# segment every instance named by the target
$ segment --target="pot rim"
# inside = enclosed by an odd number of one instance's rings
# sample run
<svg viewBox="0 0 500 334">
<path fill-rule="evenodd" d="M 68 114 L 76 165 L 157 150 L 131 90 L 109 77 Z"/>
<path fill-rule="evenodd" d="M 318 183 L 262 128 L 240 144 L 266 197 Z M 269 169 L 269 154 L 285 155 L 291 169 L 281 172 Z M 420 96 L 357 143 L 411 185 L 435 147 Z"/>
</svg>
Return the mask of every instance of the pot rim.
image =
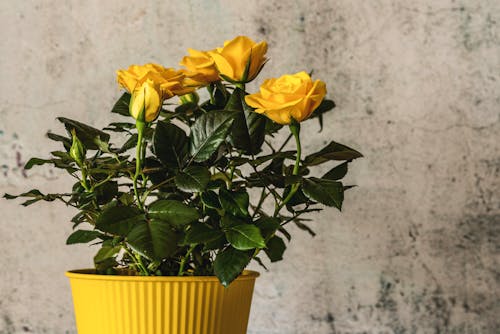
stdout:
<svg viewBox="0 0 500 334">
<path fill-rule="evenodd" d="M 211 282 L 220 282 L 216 276 L 141 276 L 119 275 L 104 275 L 96 274 L 94 269 L 77 269 L 65 272 L 65 276 L 71 279 L 97 280 L 108 281 L 130 281 L 153 282 L 184 282 L 193 281 L 198 282 L 202 281 Z M 254 280 L 261 275 L 260 273 L 250 270 L 244 270 L 241 275 L 236 278 L 235 281 L 248 280 Z"/>
</svg>

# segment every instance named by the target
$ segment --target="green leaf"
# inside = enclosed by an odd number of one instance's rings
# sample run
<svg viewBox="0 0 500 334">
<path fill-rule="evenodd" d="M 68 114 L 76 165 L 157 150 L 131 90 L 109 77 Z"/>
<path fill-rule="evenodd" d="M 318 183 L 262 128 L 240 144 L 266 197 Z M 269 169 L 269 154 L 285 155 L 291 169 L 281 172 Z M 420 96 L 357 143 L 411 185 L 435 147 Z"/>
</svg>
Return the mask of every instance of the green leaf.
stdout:
<svg viewBox="0 0 500 334">
<path fill-rule="evenodd" d="M 306 203 L 310 201 L 308 197 L 305 196 L 303 192 L 302 187 L 299 187 L 299 188 L 289 201 L 287 204 L 287 208 L 292 208 L 292 207 Z M 289 192 L 291 189 L 291 187 L 287 187 L 284 192 L 284 196 L 287 196 Z"/>
<path fill-rule="evenodd" d="M 313 118 L 317 117 L 319 121 L 320 127 L 320 131 L 322 131 L 323 127 L 323 114 L 335 108 L 335 104 L 333 100 L 324 99 L 318 107 L 316 108 L 311 116 L 311 118 Z"/>
<path fill-rule="evenodd" d="M 109 259 L 114 259 L 118 254 L 121 249 L 121 246 L 104 246 L 99 249 L 97 253 L 94 257 L 94 263 L 97 264 L 102 263 L 108 260 Z"/>
<path fill-rule="evenodd" d="M 51 154 L 52 155 L 56 157 L 61 159 L 63 161 L 68 162 L 72 162 L 72 159 L 69 153 L 60 151 L 52 151 Z"/>
<path fill-rule="evenodd" d="M 71 134 L 71 130 L 74 129 L 78 138 L 80 139 L 84 146 L 88 149 L 95 150 L 99 149 L 98 143 L 98 139 L 103 142 L 109 142 L 110 137 L 109 134 L 80 122 L 63 117 L 59 117 L 56 119 L 63 123 L 65 127 L 69 134 Z"/>
<path fill-rule="evenodd" d="M 245 217 L 248 216 L 249 197 L 248 193 L 244 190 L 238 191 L 229 191 L 223 188 L 219 189 L 219 199 L 223 209 L 228 212 L 235 216 Z"/>
<path fill-rule="evenodd" d="M 227 241 L 224 234 L 221 231 L 219 237 L 215 239 L 204 244 L 203 250 L 205 251 L 208 250 L 218 250 L 223 249 L 226 245 L 227 247 Z"/>
<path fill-rule="evenodd" d="M 60 159 L 51 159 L 31 158 L 25 165 L 23 169 L 28 170 L 37 165 L 52 164 L 57 168 L 66 169 L 70 172 L 74 170 L 72 166 L 73 161 L 71 157 L 64 152 L 60 152 L 56 151 L 51 153 Z"/>
<path fill-rule="evenodd" d="M 223 84 L 218 84 L 216 82 L 214 86 L 211 85 L 206 88 L 211 89 L 213 86 L 213 93 L 215 100 L 214 107 L 219 109 L 224 107 L 227 103 L 228 98 L 229 94 L 225 85 Z"/>
<path fill-rule="evenodd" d="M 163 189 L 168 188 L 172 186 L 173 180 L 171 180 L 172 176 L 170 173 L 167 173 L 167 169 L 161 162 L 157 160 L 152 157 L 147 157 L 144 162 L 143 172 L 151 181 L 155 186 L 159 185 L 159 190 Z M 167 178 L 169 180 L 167 183 Z"/>
<path fill-rule="evenodd" d="M 207 186 L 208 189 L 212 190 L 219 189 L 226 186 L 226 180 L 227 176 L 225 177 L 217 177 L 222 174 L 217 173 L 216 175 L 215 173 L 213 179 L 212 176 Z"/>
<path fill-rule="evenodd" d="M 129 129 L 130 130 L 135 128 L 135 124 L 126 122 L 112 122 L 103 130 L 107 130 L 115 132 L 125 132 L 130 133 Z"/>
<path fill-rule="evenodd" d="M 223 229 L 227 229 L 237 225 L 247 224 L 247 220 L 242 218 L 237 217 L 227 213 L 225 215 L 220 218 L 220 225 Z"/>
<path fill-rule="evenodd" d="M 106 274 L 114 271 L 113 268 L 118 265 L 116 258 L 119 253 L 121 249 L 121 246 L 115 246 L 105 245 L 103 242 L 103 245 L 96 254 L 94 258 L 94 262 L 97 273 L 102 274 Z"/>
<path fill-rule="evenodd" d="M 263 163 L 264 163 L 270 160 L 277 159 L 282 159 L 280 158 L 286 159 L 295 160 L 296 151 L 289 150 L 291 151 L 286 151 L 278 152 L 263 156 L 261 156 L 252 161 L 248 162 L 252 165 L 256 167 Z"/>
<path fill-rule="evenodd" d="M 265 252 L 269 258 L 271 262 L 275 262 L 279 261 L 283 259 L 283 254 L 286 248 L 286 245 L 282 238 L 281 238 L 277 236 L 273 236 L 267 243 L 265 250 Z"/>
<path fill-rule="evenodd" d="M 198 107 L 197 103 L 193 102 L 188 102 L 180 105 L 175 108 L 175 113 L 178 114 L 182 114 L 191 113 L 198 108 Z"/>
<path fill-rule="evenodd" d="M 118 183 L 115 181 L 109 181 L 105 183 L 94 189 L 94 194 L 95 192 L 96 199 L 99 205 L 103 205 L 108 203 L 114 199 L 114 198 L 118 193 Z"/>
<path fill-rule="evenodd" d="M 266 123 L 265 131 L 267 135 L 269 135 L 274 138 L 274 134 L 278 132 L 279 130 L 283 128 L 283 125 L 276 123 L 273 121 L 269 119 L 268 119 Z"/>
<path fill-rule="evenodd" d="M 97 273 L 101 275 L 115 275 L 117 274 L 115 269 L 114 268 L 118 266 L 118 262 L 116 261 L 116 257 L 111 257 L 99 262 L 95 262 L 95 268 Z"/>
<path fill-rule="evenodd" d="M 165 221 L 154 219 L 148 222 L 144 221 L 134 227 L 127 236 L 127 243 L 137 252 L 143 256 L 151 260 L 161 260 L 169 257 L 175 254 L 180 237 L 171 227 L 169 223 Z"/>
<path fill-rule="evenodd" d="M 328 144 L 328 145 L 318 152 L 312 154 L 307 156 L 304 161 L 304 165 L 311 166 L 318 165 L 331 160 L 351 160 L 362 157 L 364 156 L 359 152 L 342 144 L 337 143 L 333 141 Z"/>
<path fill-rule="evenodd" d="M 303 185 L 302 189 L 304 194 L 309 198 L 316 201 L 328 206 L 333 206 L 341 210 L 343 199 L 343 194 L 344 190 L 341 182 L 316 178 L 312 177 L 313 178 L 307 178 L 303 180 Z"/>
<path fill-rule="evenodd" d="M 106 141 L 102 141 L 99 136 L 94 138 L 94 142 L 97 146 L 100 151 L 107 153 L 112 153 L 111 151 L 110 144 Z"/>
<path fill-rule="evenodd" d="M 251 260 L 253 252 L 245 251 L 241 251 L 236 249 L 232 247 L 229 247 L 224 250 L 218 253 L 214 262 L 214 271 L 219 280 L 223 286 L 228 287 L 232 281 L 238 277 Z"/>
<path fill-rule="evenodd" d="M 59 194 L 44 194 L 40 192 L 40 191 L 36 189 L 33 189 L 29 191 L 18 195 L 4 194 L 3 198 L 9 199 L 13 199 L 21 197 L 24 197 L 33 198 L 22 203 L 20 204 L 24 206 L 28 206 L 42 200 L 50 202 L 54 201 L 54 200 L 63 198 L 63 196 Z"/>
<path fill-rule="evenodd" d="M 240 166 L 248 163 L 253 166 L 256 167 L 270 160 L 283 159 L 295 160 L 296 151 L 289 151 L 277 152 L 266 155 L 260 156 L 253 159 L 242 157 L 232 157 L 232 161 L 236 166 Z"/>
<path fill-rule="evenodd" d="M 229 132 L 234 121 L 235 112 L 221 111 L 214 110 L 206 113 L 201 116 L 196 120 L 191 129 L 190 146 L 190 151 L 194 161 L 201 162 L 207 160 L 218 148 L 222 142 L 224 142 Z"/>
<path fill-rule="evenodd" d="M 79 170 L 73 166 L 72 161 L 71 163 L 67 163 L 60 159 L 53 159 L 54 166 L 57 168 L 61 169 L 65 169 L 70 174 L 75 172 Z"/>
<path fill-rule="evenodd" d="M 266 117 L 254 112 L 252 108 L 248 106 L 244 100 L 245 93 L 237 87 L 231 95 L 227 104 L 224 109 L 237 111 L 229 139 L 231 143 L 235 148 L 243 150 L 246 155 L 257 154 L 261 149 L 265 135 Z"/>
<path fill-rule="evenodd" d="M 227 239 L 231 244 L 235 248 L 239 250 L 248 250 L 256 248 L 265 248 L 265 242 L 262 236 L 258 227 L 254 225 L 246 224 L 241 225 L 233 226 L 227 229 L 225 234 Z"/>
<path fill-rule="evenodd" d="M 93 212 L 85 211 L 86 210 L 82 211 L 79 211 L 75 216 L 71 218 L 71 222 L 73 222 L 73 229 L 74 229 L 79 225 L 85 222 L 90 223 L 91 220 L 93 223 L 93 218 L 96 218 L 92 216 Z"/>
<path fill-rule="evenodd" d="M 187 232 L 185 236 L 183 244 L 187 245 L 188 244 L 203 244 L 211 242 L 218 239 L 223 235 L 222 231 L 213 229 L 205 224 L 201 223 L 192 224 L 190 228 Z"/>
<path fill-rule="evenodd" d="M 134 196 L 130 193 L 121 193 L 118 199 L 121 204 L 125 206 L 129 206 L 134 203 Z"/>
<path fill-rule="evenodd" d="M 34 166 L 39 165 L 43 165 L 49 163 L 53 163 L 53 160 L 51 159 L 44 159 L 38 158 L 34 157 L 36 158 L 32 158 L 25 164 L 24 169 L 27 170 L 31 169 Z"/>
<path fill-rule="evenodd" d="M 128 150 L 137 146 L 138 136 L 137 134 L 132 134 L 122 146 L 119 150 L 118 153 L 122 153 L 127 151 Z"/>
<path fill-rule="evenodd" d="M 186 133 L 176 125 L 162 121 L 158 121 L 156 127 L 153 138 L 153 145 L 154 153 L 162 163 L 168 166 L 181 166 L 186 162 L 185 160 L 188 153 L 188 148 L 189 142 Z"/>
<path fill-rule="evenodd" d="M 289 186 L 300 182 L 303 178 L 301 175 L 287 175 L 286 177 L 285 175 L 283 182 L 284 182 L 284 186 Z"/>
<path fill-rule="evenodd" d="M 348 161 L 345 162 L 336 166 L 329 171 L 325 174 L 323 175 L 322 179 L 335 180 L 339 180 L 341 179 L 347 174 L 348 170 Z"/>
<path fill-rule="evenodd" d="M 96 228 L 104 232 L 110 233 L 115 235 L 126 236 L 133 227 L 142 222 L 144 222 L 145 218 L 138 208 L 134 207 L 126 206 L 122 207 L 116 206 L 111 206 L 103 210 L 103 211 L 98 217 L 96 223 Z"/>
<path fill-rule="evenodd" d="M 201 195 L 201 200 L 204 205 L 209 208 L 216 209 L 221 209 L 221 207 L 217 193 L 211 190 L 204 192 Z"/>
<path fill-rule="evenodd" d="M 196 209 L 185 204 L 179 201 L 173 200 L 159 200 L 149 205 L 149 216 L 152 218 L 165 221 L 169 223 L 172 227 L 178 228 L 182 227 L 191 222 L 195 221 L 199 219 L 199 215 Z"/>
<path fill-rule="evenodd" d="M 27 197 L 41 197 L 46 196 L 37 189 L 33 189 L 26 192 L 25 192 L 19 195 L 20 198 L 22 196 Z"/>
<path fill-rule="evenodd" d="M 262 236 L 266 239 L 268 238 L 276 232 L 280 227 L 280 220 L 279 218 L 271 217 L 264 217 L 259 219 L 255 222 L 256 226 L 261 230 Z"/>
<path fill-rule="evenodd" d="M 130 116 L 129 107 L 130 100 L 131 96 L 128 92 L 125 92 L 117 101 L 110 112 L 115 113 L 125 116 Z"/>
<path fill-rule="evenodd" d="M 38 198 L 34 199 L 28 200 L 22 203 L 21 204 L 21 205 L 26 207 L 39 201 L 43 199 L 41 198 Z"/>
<path fill-rule="evenodd" d="M 60 135 L 49 132 L 46 134 L 49 139 L 63 143 L 63 145 L 65 148 L 65 149 L 69 151 L 72 142 L 71 139 Z"/>
<path fill-rule="evenodd" d="M 335 108 L 336 106 L 335 102 L 333 100 L 325 99 L 320 103 L 320 104 L 314 111 L 313 115 L 310 117 L 314 117 L 324 113 L 331 110 Z"/>
<path fill-rule="evenodd" d="M 292 172 L 293 166 L 288 166 L 292 168 L 285 168 L 284 163 L 284 158 L 279 157 L 272 160 L 271 163 L 259 172 L 255 172 L 250 174 L 246 179 L 248 187 L 260 187 L 260 188 L 272 185 L 277 188 L 283 188 L 288 185 L 299 183 L 301 180 L 303 175 L 309 171 L 307 169 L 303 168 L 299 171 L 300 175 L 290 175 Z M 289 171 L 286 169 L 290 169 Z"/>
<path fill-rule="evenodd" d="M 229 99 L 226 104 L 224 108 L 224 110 L 228 110 L 235 111 L 239 112 L 244 110 L 243 108 L 242 101 L 242 97 L 244 97 L 244 93 L 240 88 L 236 87 L 233 92 L 229 97 Z"/>
<path fill-rule="evenodd" d="M 69 236 L 66 242 L 67 245 L 81 243 L 87 243 L 96 239 L 100 237 L 102 234 L 97 231 L 89 230 L 76 230 Z"/>
<path fill-rule="evenodd" d="M 190 166 L 185 169 L 177 174 L 174 179 L 177 187 L 181 190 L 187 192 L 200 192 L 206 189 L 207 185 L 210 180 L 210 173 L 207 168 L 200 166 Z"/>
</svg>

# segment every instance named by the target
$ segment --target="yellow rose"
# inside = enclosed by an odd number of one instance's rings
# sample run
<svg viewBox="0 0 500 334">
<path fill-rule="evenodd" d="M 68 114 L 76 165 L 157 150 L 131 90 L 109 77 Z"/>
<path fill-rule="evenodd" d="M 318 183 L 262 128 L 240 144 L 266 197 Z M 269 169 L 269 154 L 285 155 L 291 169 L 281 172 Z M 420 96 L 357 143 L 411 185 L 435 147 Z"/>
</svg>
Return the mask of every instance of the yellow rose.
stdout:
<svg viewBox="0 0 500 334">
<path fill-rule="evenodd" d="M 148 79 L 140 87 L 135 89 L 132 94 L 129 106 L 129 110 L 132 117 L 139 120 L 147 122 L 151 122 L 155 120 L 159 115 L 162 104 L 161 96 L 159 94 L 160 89 L 158 85 L 152 80 Z"/>
<path fill-rule="evenodd" d="M 182 72 L 169 68 L 165 68 L 156 64 L 146 64 L 144 65 L 132 65 L 126 70 L 121 70 L 117 71 L 117 77 L 118 83 L 132 95 L 129 107 L 130 113 L 134 118 L 142 120 L 142 116 L 148 122 L 153 121 L 158 115 L 164 100 L 172 97 L 175 95 L 183 95 L 192 92 L 192 88 L 185 87 L 183 84 L 185 76 Z"/>
<path fill-rule="evenodd" d="M 267 60 L 265 54 L 267 51 L 267 43 L 264 41 L 257 43 L 245 36 L 238 36 L 232 40 L 224 42 L 224 47 L 218 49 L 214 51 L 209 51 L 209 54 L 213 59 L 221 76 L 235 82 L 248 82 L 254 79 L 260 71 Z"/>
<path fill-rule="evenodd" d="M 260 87 L 260 92 L 258 93 L 245 96 L 245 100 L 248 105 L 254 108 L 257 113 L 264 114 L 273 121 L 280 124 L 290 124 L 293 120 L 300 122 L 308 118 L 312 113 L 320 104 L 326 94 L 326 87 L 324 82 L 317 80 L 314 83 L 308 74 L 302 71 L 298 73 L 285 75 L 279 78 L 266 79 Z"/>
<path fill-rule="evenodd" d="M 189 56 L 185 56 L 179 64 L 187 68 L 183 71 L 187 77 L 188 77 L 186 81 L 188 85 L 197 86 L 202 86 L 219 80 L 219 74 L 214 61 L 208 52 L 195 50 L 193 49 L 188 49 Z"/>
</svg>

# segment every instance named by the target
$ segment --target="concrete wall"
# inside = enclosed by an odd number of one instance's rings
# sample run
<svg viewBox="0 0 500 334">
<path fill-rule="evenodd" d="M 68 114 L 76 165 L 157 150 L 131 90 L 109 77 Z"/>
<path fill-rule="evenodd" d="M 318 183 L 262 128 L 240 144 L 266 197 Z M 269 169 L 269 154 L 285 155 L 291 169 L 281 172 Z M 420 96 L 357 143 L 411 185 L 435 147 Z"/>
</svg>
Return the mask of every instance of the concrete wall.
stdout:
<svg viewBox="0 0 500 334">
<path fill-rule="evenodd" d="M 66 190 L 71 181 L 65 175 L 42 168 L 26 172 L 21 168 L 30 156 L 45 156 L 57 146 L 43 136 L 47 131 L 62 132 L 55 116 L 76 118 L 99 126 L 114 119 L 108 111 L 119 94 L 114 71 L 134 63 L 155 62 L 175 67 L 187 48 L 209 49 L 240 33 L 268 41 L 270 60 L 260 78 L 306 69 L 325 81 L 339 108 L 325 118 L 326 130 L 319 134 L 316 122 L 306 125 L 305 150 L 317 149 L 332 138 L 360 149 L 367 157 L 352 164 L 350 181 L 360 186 L 348 193 L 343 214 L 328 209 L 313 217 L 316 238 L 294 229 L 293 240 L 283 262 L 271 266 L 258 281 L 251 317 L 250 334 L 500 333 L 500 135 L 500 2 L 493 0 L 402 0 L 232 1 L 120 1 L 4 0 L 0 4 L 0 192 L 18 193 L 36 186 L 49 191 Z M 68 281 L 62 274 L 66 269 L 90 266 L 93 250 L 85 246 L 64 246 L 72 211 L 62 206 L 42 204 L 25 209 L 13 202 L 0 200 L 0 333 L 75 333 Z"/>
</svg>

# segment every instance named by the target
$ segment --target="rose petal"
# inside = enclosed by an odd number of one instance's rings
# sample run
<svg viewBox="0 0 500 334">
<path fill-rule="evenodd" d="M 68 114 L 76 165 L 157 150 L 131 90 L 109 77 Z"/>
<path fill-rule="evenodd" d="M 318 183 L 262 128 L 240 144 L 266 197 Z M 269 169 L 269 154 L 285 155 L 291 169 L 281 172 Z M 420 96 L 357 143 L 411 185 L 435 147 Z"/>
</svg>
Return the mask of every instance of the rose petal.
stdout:
<svg viewBox="0 0 500 334">
<path fill-rule="evenodd" d="M 266 54 L 268 47 L 267 43 L 264 41 L 262 41 L 251 48 L 251 62 L 250 66 L 247 80 L 253 80 L 260 70 L 263 64 L 266 60 L 267 59 L 263 56 Z"/>
<path fill-rule="evenodd" d="M 231 78 L 234 78 L 234 73 L 232 64 L 225 58 L 218 53 L 210 53 L 210 55 L 214 61 L 219 72 L 224 75 Z"/>
</svg>

